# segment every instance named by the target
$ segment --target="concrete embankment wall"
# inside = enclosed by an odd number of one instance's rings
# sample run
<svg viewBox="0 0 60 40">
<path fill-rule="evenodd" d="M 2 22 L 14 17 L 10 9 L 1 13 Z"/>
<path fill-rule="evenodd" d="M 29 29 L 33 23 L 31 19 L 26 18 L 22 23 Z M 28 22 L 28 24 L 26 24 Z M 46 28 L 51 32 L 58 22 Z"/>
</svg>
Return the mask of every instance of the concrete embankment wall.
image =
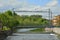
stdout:
<svg viewBox="0 0 60 40">
<path fill-rule="evenodd" d="M 60 28 L 53 28 L 53 32 L 58 33 L 56 34 L 60 34 Z"/>
<path fill-rule="evenodd" d="M 51 32 L 52 31 L 58 34 L 60 34 L 60 28 L 45 28 L 46 33 L 47 32 Z"/>
</svg>

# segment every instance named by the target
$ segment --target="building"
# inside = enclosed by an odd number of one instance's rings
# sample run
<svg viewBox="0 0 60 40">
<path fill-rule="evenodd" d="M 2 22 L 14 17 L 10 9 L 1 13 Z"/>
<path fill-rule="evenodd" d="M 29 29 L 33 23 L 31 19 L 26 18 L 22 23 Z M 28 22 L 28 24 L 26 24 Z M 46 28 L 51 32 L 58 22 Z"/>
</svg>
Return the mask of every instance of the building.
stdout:
<svg viewBox="0 0 60 40">
<path fill-rule="evenodd" d="M 60 26 L 60 15 L 56 16 L 52 19 L 52 25 L 55 26 Z"/>
</svg>

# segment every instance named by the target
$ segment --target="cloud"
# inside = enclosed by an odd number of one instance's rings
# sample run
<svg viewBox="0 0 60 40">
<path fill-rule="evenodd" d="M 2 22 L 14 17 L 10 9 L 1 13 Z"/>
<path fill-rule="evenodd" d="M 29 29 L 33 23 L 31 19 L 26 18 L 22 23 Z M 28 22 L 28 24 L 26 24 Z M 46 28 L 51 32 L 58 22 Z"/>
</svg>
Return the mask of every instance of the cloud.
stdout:
<svg viewBox="0 0 60 40">
<path fill-rule="evenodd" d="M 57 0 L 53 0 L 51 1 L 44 6 L 42 7 L 38 5 L 39 6 L 33 5 L 28 5 L 30 6 L 26 5 L 28 6 L 24 6 L 21 8 L 18 9 L 20 10 L 42 10 L 51 9 L 52 13 L 53 11 L 53 16 L 60 14 L 58 13 L 60 10 L 58 6 L 58 1 Z M 36 15 L 37 14 L 45 16 L 42 18 L 47 18 L 48 20 L 48 14 L 44 13 L 17 13 L 20 15 Z"/>
<path fill-rule="evenodd" d="M 10 6 L 14 7 L 26 5 L 27 4 L 26 1 L 22 1 L 14 0 L 0 0 L 0 5 L 3 5 L 1 6 L 0 7 Z"/>
<path fill-rule="evenodd" d="M 38 5 L 37 6 L 35 5 L 28 5 L 24 6 L 21 8 L 19 9 L 23 10 L 21 9 L 26 10 L 39 10 L 50 9 L 48 8 L 53 9 L 54 9 L 54 6 L 56 9 L 58 2 L 57 0 L 53 0 L 49 2 L 44 6 L 42 7 Z"/>
<path fill-rule="evenodd" d="M 54 12 L 54 11 L 57 11 L 57 13 L 59 8 L 57 7 L 57 4 L 58 4 L 58 0 L 52 0 L 46 4 L 46 5 L 41 7 L 40 5 L 29 5 L 26 0 L 25 0 L 22 1 L 22 0 L 19 1 L 18 0 L 0 0 L 0 7 L 2 7 L 2 8 L 6 6 L 12 6 L 12 9 L 14 7 L 15 8 L 17 7 L 17 9 L 16 10 L 45 10 L 45 9 L 49 9 L 50 8 Z M 37 14 L 39 14 L 38 12 Z M 33 13 L 30 13 L 33 14 Z M 18 8 L 19 7 L 19 8 Z M 58 8 L 58 9 L 57 8 Z M 23 14 L 23 13 L 22 14 Z M 36 13 L 35 14 L 36 14 Z"/>
<path fill-rule="evenodd" d="M 49 2 L 43 7 L 42 6 L 43 11 L 45 9 L 53 9 L 57 7 L 58 5 L 58 0 L 53 0 Z"/>
<path fill-rule="evenodd" d="M 57 0 L 53 0 L 45 5 L 48 7 L 52 7 L 53 5 L 53 7 L 57 5 L 58 3 L 58 1 Z"/>
<path fill-rule="evenodd" d="M 36 10 L 47 9 L 57 5 L 58 1 L 57 3 L 57 0 L 53 0 L 48 3 L 43 7 L 42 7 L 38 5 L 29 5 L 26 0 L 21 1 L 23 0 L 18 1 L 20 0 L 0 0 L 0 7 L 10 6 L 15 7 L 13 8 L 20 6 L 18 7 L 23 7 L 20 9 L 24 9 L 28 10 L 28 9 L 31 10 Z M 30 8 L 31 9 L 29 9 L 29 8 Z"/>
<path fill-rule="evenodd" d="M 2 7 L 3 6 L 0 2 L 0 7 Z"/>
</svg>

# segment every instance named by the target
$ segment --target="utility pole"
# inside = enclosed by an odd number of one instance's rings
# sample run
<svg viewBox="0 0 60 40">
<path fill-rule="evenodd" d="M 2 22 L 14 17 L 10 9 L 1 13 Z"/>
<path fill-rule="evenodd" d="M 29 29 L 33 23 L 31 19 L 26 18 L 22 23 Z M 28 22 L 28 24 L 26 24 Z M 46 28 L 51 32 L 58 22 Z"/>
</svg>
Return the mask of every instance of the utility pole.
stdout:
<svg viewBox="0 0 60 40">
<path fill-rule="evenodd" d="M 49 8 L 49 26 L 52 27 L 52 12 Z"/>
<path fill-rule="evenodd" d="M 53 14 L 51 10 L 51 25 L 53 28 L 52 21 Z"/>
<path fill-rule="evenodd" d="M 49 28 L 51 24 L 50 18 L 51 20 L 50 15 L 50 8 L 49 10 Z"/>
<path fill-rule="evenodd" d="M 13 17 L 15 15 L 13 13 L 15 12 L 13 7 L 12 12 Z"/>
<path fill-rule="evenodd" d="M 51 32 L 53 32 L 52 25 L 52 12 L 49 8 L 49 25 Z"/>
</svg>

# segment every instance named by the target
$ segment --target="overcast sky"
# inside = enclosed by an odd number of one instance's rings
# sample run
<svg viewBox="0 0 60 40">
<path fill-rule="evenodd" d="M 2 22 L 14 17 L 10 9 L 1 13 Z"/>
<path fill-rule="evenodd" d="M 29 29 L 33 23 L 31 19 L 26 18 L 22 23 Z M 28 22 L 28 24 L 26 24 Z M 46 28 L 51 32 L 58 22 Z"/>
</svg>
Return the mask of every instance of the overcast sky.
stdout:
<svg viewBox="0 0 60 40">
<path fill-rule="evenodd" d="M 51 10 L 53 13 L 53 15 L 59 15 L 60 13 L 60 0 L 0 0 L 0 12 L 5 11 L 10 9 L 11 10 L 13 8 L 15 8 L 19 10 L 40 10 L 51 9 Z M 17 13 L 20 15 L 24 15 L 22 14 L 26 15 L 29 14 L 27 15 L 36 14 L 41 14 L 39 13 Z M 43 14 L 44 14 L 44 13 L 43 12 Z M 45 15 L 46 15 L 46 14 L 45 13 Z"/>
</svg>

